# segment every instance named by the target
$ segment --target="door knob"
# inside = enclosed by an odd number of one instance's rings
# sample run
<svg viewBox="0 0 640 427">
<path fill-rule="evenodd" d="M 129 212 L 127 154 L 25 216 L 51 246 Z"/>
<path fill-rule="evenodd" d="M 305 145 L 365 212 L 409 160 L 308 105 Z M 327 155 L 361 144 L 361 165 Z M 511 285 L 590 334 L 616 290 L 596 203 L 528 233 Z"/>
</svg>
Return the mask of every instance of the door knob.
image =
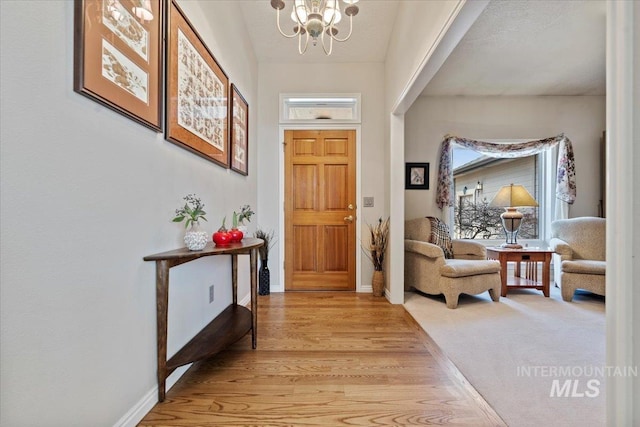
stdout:
<svg viewBox="0 0 640 427">
<path fill-rule="evenodd" d="M 344 217 L 344 221 L 351 222 L 353 222 L 353 218 L 354 219 L 352 215 L 351 215 Z"/>
<path fill-rule="evenodd" d="M 348 207 L 349 210 L 353 210 L 354 208 L 353 204 L 349 204 Z"/>
</svg>

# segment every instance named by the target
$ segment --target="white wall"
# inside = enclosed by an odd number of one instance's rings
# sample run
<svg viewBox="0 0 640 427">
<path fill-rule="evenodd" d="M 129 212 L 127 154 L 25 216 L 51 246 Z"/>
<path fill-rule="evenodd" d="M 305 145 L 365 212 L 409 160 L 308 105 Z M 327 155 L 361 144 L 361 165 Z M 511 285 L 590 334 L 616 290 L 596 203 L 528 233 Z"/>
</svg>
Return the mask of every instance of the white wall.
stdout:
<svg viewBox="0 0 640 427">
<path fill-rule="evenodd" d="M 283 187 L 279 174 L 279 165 L 283 157 L 282 141 L 279 132 L 279 93 L 361 93 L 362 103 L 361 146 L 361 163 L 357 172 L 361 181 L 362 197 L 374 197 L 375 203 L 373 208 L 362 208 L 362 200 L 358 201 L 358 215 L 362 223 L 361 230 L 366 230 L 366 223 L 372 223 L 385 213 L 386 202 L 384 193 L 385 177 L 381 171 L 384 166 L 384 153 L 383 149 L 384 137 L 384 94 L 383 87 L 384 69 L 382 63 L 304 64 L 280 64 L 262 63 L 259 67 L 259 108 L 257 120 L 260 131 L 257 143 L 260 162 L 258 173 L 258 210 L 261 214 L 260 219 L 260 226 L 266 229 L 274 230 L 277 236 L 281 236 L 279 225 L 279 217 L 284 211 L 277 194 Z M 282 238 L 280 237 L 269 255 L 272 291 L 280 291 L 284 290 L 283 277 L 283 262 L 281 258 Z M 373 268 L 368 259 L 364 256 L 362 261 L 361 282 L 370 287 Z"/>
<path fill-rule="evenodd" d="M 607 365 L 619 367 L 640 367 L 640 316 L 637 311 L 640 304 L 640 295 L 637 278 L 640 273 L 638 254 L 640 250 L 640 234 L 638 224 L 640 213 L 640 200 L 637 189 L 640 184 L 640 174 L 638 167 L 640 160 L 640 99 L 640 8 L 636 2 L 607 2 L 607 178 L 607 232 L 606 322 L 607 330 Z M 607 426 L 640 425 L 640 376 L 612 376 L 607 379 Z"/>
<path fill-rule="evenodd" d="M 388 267 L 386 277 L 389 299 L 394 305 L 404 302 L 404 190 L 404 177 L 405 113 L 463 35 L 486 5 L 486 1 L 465 2 L 465 0 L 456 1 L 402 2 L 399 6 L 387 52 L 385 64 L 385 152 L 388 156 L 384 171 L 387 178 L 385 185 L 385 194 L 388 201 L 387 209 L 391 219 L 387 261 Z"/>
<path fill-rule="evenodd" d="M 155 401 L 156 363 L 155 265 L 142 260 L 143 256 L 182 246 L 183 225 L 170 222 L 186 193 L 198 193 L 206 205 L 209 232 L 216 228 L 224 216 L 246 203 L 257 206 L 256 161 L 251 161 L 248 178 L 222 168 L 164 140 L 162 136 L 73 91 L 73 1 L 1 1 L 1 10 L 1 246 L 1 426 L 84 426 L 113 425 L 145 398 Z M 231 301 L 229 260 L 216 256 L 172 269 L 169 311 L 169 354 L 178 348 Z M 180 2 L 225 71 L 246 97 L 252 112 L 257 111 L 257 64 L 239 21 L 239 5 L 228 2 Z M 250 158 L 256 159 L 256 121 L 250 122 L 249 142 Z M 216 302 L 208 304 L 208 284 L 216 283 Z M 241 285 L 240 298 L 247 296 L 248 284 Z"/>
<path fill-rule="evenodd" d="M 600 197 L 600 139 L 605 128 L 605 96 L 572 97 L 420 97 L 406 114 L 406 138 L 405 155 L 406 161 L 430 162 L 430 191 L 405 191 L 405 219 L 429 215 L 438 216 L 442 213 L 435 204 L 439 150 L 445 135 L 450 134 L 482 140 L 499 139 L 535 139 L 554 136 L 563 132 L 572 141 L 576 164 L 577 200 L 570 208 L 569 217 L 597 216 Z"/>
</svg>

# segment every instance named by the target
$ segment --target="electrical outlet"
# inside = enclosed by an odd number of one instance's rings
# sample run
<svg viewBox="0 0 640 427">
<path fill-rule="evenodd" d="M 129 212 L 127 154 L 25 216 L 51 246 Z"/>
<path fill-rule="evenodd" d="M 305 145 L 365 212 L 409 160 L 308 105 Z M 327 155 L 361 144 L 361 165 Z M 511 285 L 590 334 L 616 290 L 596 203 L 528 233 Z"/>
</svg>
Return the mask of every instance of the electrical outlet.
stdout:
<svg viewBox="0 0 640 427">
<path fill-rule="evenodd" d="M 209 303 L 212 303 L 214 300 L 214 285 L 211 285 L 209 288 Z"/>
<path fill-rule="evenodd" d="M 363 200 L 363 206 L 366 207 L 374 207 L 374 197 L 364 197 Z"/>
</svg>

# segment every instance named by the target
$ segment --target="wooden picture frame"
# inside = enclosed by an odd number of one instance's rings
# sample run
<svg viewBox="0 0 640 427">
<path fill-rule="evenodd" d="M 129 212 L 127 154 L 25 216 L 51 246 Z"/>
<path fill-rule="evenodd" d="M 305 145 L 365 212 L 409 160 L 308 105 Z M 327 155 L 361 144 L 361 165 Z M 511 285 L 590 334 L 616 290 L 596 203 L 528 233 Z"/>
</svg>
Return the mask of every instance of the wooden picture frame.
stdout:
<svg viewBox="0 0 640 427">
<path fill-rule="evenodd" d="M 166 120 L 165 139 L 225 168 L 229 168 L 228 99 L 229 81 L 227 75 L 217 62 L 215 58 L 175 1 L 171 0 L 168 6 L 167 18 L 166 89 Z"/>
<path fill-rule="evenodd" d="M 405 189 L 429 189 L 429 163 L 406 163 L 405 170 Z"/>
<path fill-rule="evenodd" d="M 249 157 L 248 146 L 248 127 L 249 113 L 248 104 L 237 88 L 236 84 L 231 84 L 230 103 L 230 113 L 231 123 L 230 136 L 231 140 L 230 145 L 230 165 L 231 169 L 243 175 L 248 175 L 248 161 Z"/>
<path fill-rule="evenodd" d="M 158 132 L 162 131 L 163 48 L 164 0 L 149 0 L 148 5 L 150 14 L 137 7 L 139 2 L 131 0 L 75 0 L 74 9 L 74 91 L 106 106 L 121 114 L 138 122 Z"/>
</svg>

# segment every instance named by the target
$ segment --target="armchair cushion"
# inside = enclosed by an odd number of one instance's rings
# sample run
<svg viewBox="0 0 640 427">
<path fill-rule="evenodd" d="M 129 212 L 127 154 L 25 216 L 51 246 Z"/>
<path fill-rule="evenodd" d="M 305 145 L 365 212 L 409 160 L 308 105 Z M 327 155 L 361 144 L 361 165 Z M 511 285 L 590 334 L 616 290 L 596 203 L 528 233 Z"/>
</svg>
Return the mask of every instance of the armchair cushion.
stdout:
<svg viewBox="0 0 640 427">
<path fill-rule="evenodd" d="M 429 241 L 431 243 L 441 247 L 444 253 L 444 257 L 447 259 L 453 259 L 453 250 L 451 237 L 449 233 L 449 229 L 447 225 L 438 218 L 434 217 L 426 217 L 429 219 L 431 227 L 431 233 Z"/>
<path fill-rule="evenodd" d="M 459 260 L 453 259 L 447 261 L 447 263 L 440 267 L 440 274 L 443 276 L 452 278 L 472 276 L 484 274 L 500 273 L 501 267 L 499 261 L 477 260 Z"/>
<path fill-rule="evenodd" d="M 568 260 L 562 262 L 561 266 L 562 272 L 567 273 L 592 274 L 599 275 L 605 275 L 606 267 L 606 261 L 586 260 Z"/>
</svg>

